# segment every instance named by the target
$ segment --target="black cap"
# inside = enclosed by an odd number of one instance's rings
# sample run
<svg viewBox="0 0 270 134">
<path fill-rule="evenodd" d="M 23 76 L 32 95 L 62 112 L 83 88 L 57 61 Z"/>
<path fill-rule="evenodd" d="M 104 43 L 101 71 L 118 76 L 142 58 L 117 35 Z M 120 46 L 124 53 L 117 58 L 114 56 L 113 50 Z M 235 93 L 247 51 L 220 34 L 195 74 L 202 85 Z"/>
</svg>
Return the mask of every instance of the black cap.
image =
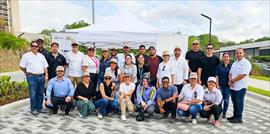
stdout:
<svg viewBox="0 0 270 134">
<path fill-rule="evenodd" d="M 154 46 L 150 46 L 148 49 L 148 52 L 151 48 L 152 49 L 156 50 Z"/>
</svg>

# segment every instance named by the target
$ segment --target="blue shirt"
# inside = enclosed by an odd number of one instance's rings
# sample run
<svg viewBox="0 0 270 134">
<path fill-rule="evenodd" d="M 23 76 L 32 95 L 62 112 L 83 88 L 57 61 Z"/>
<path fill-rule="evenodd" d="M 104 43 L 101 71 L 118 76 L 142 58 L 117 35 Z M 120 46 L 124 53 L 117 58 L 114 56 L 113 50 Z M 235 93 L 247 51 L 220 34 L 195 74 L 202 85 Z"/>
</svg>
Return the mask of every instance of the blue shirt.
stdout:
<svg viewBox="0 0 270 134">
<path fill-rule="evenodd" d="M 220 87 L 229 87 L 228 83 L 229 79 L 229 74 L 232 64 L 228 64 L 226 68 L 225 66 L 222 62 L 222 64 L 219 64 L 217 67 L 216 72 L 216 76 L 218 76 L 218 80 Z"/>
<path fill-rule="evenodd" d="M 106 59 L 105 61 L 101 61 L 100 59 L 99 72 L 100 70 L 98 78 L 98 83 L 99 83 L 103 82 L 104 78 L 104 76 L 106 68 L 110 66 L 110 64 L 111 58 Z"/>
<path fill-rule="evenodd" d="M 147 103 L 147 106 L 154 105 L 155 105 L 156 91 L 155 87 L 151 86 L 148 86 L 148 88 L 144 88 L 143 91 L 142 95 L 141 96 L 142 85 L 139 85 L 137 88 L 136 93 L 137 97 L 136 101 L 138 105 L 139 104 L 143 101 L 142 100 L 146 103 Z M 152 91 L 153 90 L 155 90 L 153 93 L 151 100 L 150 98 Z"/>
<path fill-rule="evenodd" d="M 58 80 L 57 77 L 55 77 L 51 79 L 48 84 L 46 95 L 47 97 L 45 98 L 50 99 L 51 97 L 52 89 L 53 91 L 53 96 L 60 97 L 72 96 L 74 95 L 74 91 L 75 91 L 74 87 L 70 79 L 64 77 L 63 80 Z"/>
<path fill-rule="evenodd" d="M 174 86 L 169 86 L 168 89 L 163 89 L 165 88 L 161 87 L 157 90 L 157 99 L 162 100 L 162 101 L 167 99 L 173 96 L 174 93 L 177 97 L 178 91 L 177 93 L 177 88 Z"/>
</svg>

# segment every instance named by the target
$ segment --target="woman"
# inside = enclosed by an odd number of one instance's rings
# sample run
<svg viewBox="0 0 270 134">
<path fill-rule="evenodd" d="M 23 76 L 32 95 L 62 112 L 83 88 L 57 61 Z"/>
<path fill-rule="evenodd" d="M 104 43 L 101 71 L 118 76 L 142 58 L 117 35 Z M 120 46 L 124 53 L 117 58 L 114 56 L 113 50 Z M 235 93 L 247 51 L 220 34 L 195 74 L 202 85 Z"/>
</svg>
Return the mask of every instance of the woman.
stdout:
<svg viewBox="0 0 270 134">
<path fill-rule="evenodd" d="M 79 116 L 82 118 L 85 117 L 95 110 L 95 105 L 93 103 L 93 98 L 94 98 L 96 94 L 96 90 L 94 85 L 90 82 L 90 77 L 89 72 L 84 72 L 83 75 L 82 82 L 79 83 L 76 88 L 74 95 L 75 100 L 75 104 L 77 107 Z"/>
<path fill-rule="evenodd" d="M 116 87 L 114 83 L 113 84 L 111 80 L 112 78 L 112 74 L 110 72 L 106 72 L 104 76 L 104 81 L 101 83 L 100 84 L 99 90 L 97 96 L 97 101 L 95 103 L 96 108 L 98 109 L 98 117 L 100 120 L 104 116 L 115 110 L 118 106 L 118 100 L 114 98 L 114 95 L 116 91 Z"/>
<path fill-rule="evenodd" d="M 131 82 L 130 77 L 131 77 L 130 74 L 126 73 L 124 75 L 124 82 L 120 84 L 120 90 L 119 88 L 120 93 L 119 97 L 119 101 L 121 112 L 122 116 L 121 114 L 121 119 L 124 121 L 128 120 L 126 118 L 126 110 L 127 108 L 129 112 L 134 112 L 134 106 L 132 102 L 131 101 L 131 97 L 135 89 L 135 84 Z"/>
<path fill-rule="evenodd" d="M 131 78 L 130 79 L 132 83 L 136 83 L 137 81 L 137 68 L 132 62 L 132 56 L 130 54 L 126 54 L 128 55 L 125 55 L 125 60 L 124 64 L 121 69 L 123 72 L 123 74 L 127 73 L 131 75 Z"/>
<path fill-rule="evenodd" d="M 230 64 L 230 54 L 228 53 L 224 53 L 222 57 L 223 59 L 223 63 L 219 64 L 217 67 L 216 74 L 217 84 L 217 88 L 219 88 L 222 94 L 223 98 L 223 107 L 222 118 L 226 118 L 226 114 L 228 109 L 229 104 L 230 92 L 230 86 L 228 85 L 229 79 L 229 74 L 232 64 Z"/>
<path fill-rule="evenodd" d="M 179 99 L 177 113 L 180 117 L 189 117 L 190 114 L 192 118 L 192 124 L 197 124 L 197 115 L 202 109 L 202 101 L 204 93 L 203 87 L 199 84 L 198 85 L 197 80 L 198 78 L 197 73 L 193 72 L 191 72 L 189 77 L 189 81 L 190 83 L 184 85 L 180 94 L 179 95 Z"/>
<path fill-rule="evenodd" d="M 111 81 L 116 84 L 116 90 L 120 89 L 119 88 L 120 83 L 123 81 L 122 78 L 122 73 L 117 64 L 117 60 L 113 58 L 112 58 L 110 62 L 110 67 L 107 67 L 105 71 L 106 74 L 108 72 L 112 74 L 112 79 Z"/>
<path fill-rule="evenodd" d="M 111 58 L 109 56 L 108 50 L 107 48 L 103 48 L 102 51 L 102 56 L 100 60 L 99 71 L 98 86 L 102 81 L 103 83 L 104 77 L 104 76 L 106 68 L 110 66 L 110 62 Z"/>
<path fill-rule="evenodd" d="M 221 126 L 220 125 L 219 117 L 222 111 L 220 104 L 222 100 L 222 95 L 220 91 L 220 90 L 215 87 L 216 85 L 216 78 L 214 77 L 209 77 L 208 80 L 208 87 L 205 91 L 203 99 L 203 109 L 200 114 L 201 117 L 203 118 L 207 118 L 209 123 L 210 121 L 211 123 L 211 115 L 215 115 L 214 116 L 213 124 L 217 127 Z"/>
<path fill-rule="evenodd" d="M 90 47 L 89 49 L 88 47 L 87 54 L 84 58 L 82 63 L 83 71 L 84 72 L 90 72 L 90 79 L 93 84 L 94 84 L 95 88 L 97 87 L 98 78 L 99 68 L 99 64 L 100 64 L 98 59 L 95 55 L 95 49 L 94 47 Z"/>
</svg>

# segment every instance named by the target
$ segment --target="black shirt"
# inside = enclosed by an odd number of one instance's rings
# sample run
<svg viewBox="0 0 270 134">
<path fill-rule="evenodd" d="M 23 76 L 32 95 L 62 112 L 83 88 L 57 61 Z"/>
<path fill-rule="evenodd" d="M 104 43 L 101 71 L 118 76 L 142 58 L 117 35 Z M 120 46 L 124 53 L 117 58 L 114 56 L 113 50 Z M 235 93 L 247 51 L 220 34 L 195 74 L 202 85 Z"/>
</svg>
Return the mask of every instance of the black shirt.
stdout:
<svg viewBox="0 0 270 134">
<path fill-rule="evenodd" d="M 48 54 L 49 56 L 49 51 L 45 50 L 47 49 L 41 49 L 43 50 L 37 52 L 40 52 L 42 54 L 46 57 Z"/>
<path fill-rule="evenodd" d="M 186 54 L 186 58 L 185 56 L 186 60 L 190 61 L 188 63 L 188 64 L 192 72 L 196 72 L 198 71 L 199 63 L 201 57 L 205 56 L 204 52 L 200 50 L 196 52 L 195 52 L 192 50 L 188 51 Z"/>
<path fill-rule="evenodd" d="M 107 84 L 104 82 L 102 82 L 104 86 L 104 91 L 106 96 L 111 97 L 112 95 L 112 89 L 113 91 L 112 86 L 112 81 L 108 87 Z M 96 96 L 97 100 L 98 100 L 102 98 L 102 96 L 100 90 L 98 90 L 97 97 Z"/>
<path fill-rule="evenodd" d="M 138 83 L 140 83 L 145 73 L 150 73 L 149 70 L 148 66 L 147 66 L 145 63 L 141 69 L 138 64 L 137 66 L 136 64 L 137 68 L 137 77 Z"/>
<path fill-rule="evenodd" d="M 46 57 L 46 59 L 48 63 L 49 67 L 48 68 L 48 73 L 49 77 L 48 75 L 49 79 L 50 79 L 54 78 L 56 75 L 56 70 L 57 66 L 63 66 L 67 65 L 66 60 L 64 56 L 62 54 L 58 53 L 58 56 L 56 58 L 52 55 L 51 51 Z"/>
<path fill-rule="evenodd" d="M 81 96 L 87 98 L 89 100 L 90 100 L 96 96 L 96 91 L 95 86 L 91 83 L 89 83 L 88 89 L 81 81 L 77 86 L 74 94 L 75 100 L 80 100 L 76 97 L 79 96 Z"/>
<path fill-rule="evenodd" d="M 212 76 L 215 77 L 216 75 L 216 70 L 217 66 L 221 63 L 220 62 L 219 58 L 214 55 L 211 57 L 209 57 L 205 56 L 201 58 L 200 59 L 200 63 L 199 67 L 202 68 L 201 79 L 203 85 L 207 86 L 207 83 L 208 77 Z"/>
</svg>

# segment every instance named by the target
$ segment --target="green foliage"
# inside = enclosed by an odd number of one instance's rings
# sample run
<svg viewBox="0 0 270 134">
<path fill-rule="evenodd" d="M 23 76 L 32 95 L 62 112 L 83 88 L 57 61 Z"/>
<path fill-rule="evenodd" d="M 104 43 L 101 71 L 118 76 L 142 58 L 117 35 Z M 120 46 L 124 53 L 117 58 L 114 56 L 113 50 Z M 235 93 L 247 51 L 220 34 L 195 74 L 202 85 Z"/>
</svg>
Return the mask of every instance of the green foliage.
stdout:
<svg viewBox="0 0 270 134">
<path fill-rule="evenodd" d="M 200 42 L 200 46 L 204 51 L 205 49 L 205 48 L 209 41 L 209 34 L 202 34 L 198 36 L 191 35 L 193 36 L 189 36 L 188 43 L 188 48 L 191 49 L 192 43 L 194 40 L 199 40 Z M 215 50 L 216 50 L 220 48 L 220 43 L 218 37 L 215 35 L 211 35 L 211 43 L 212 43 Z"/>
<path fill-rule="evenodd" d="M 260 60 L 266 62 L 270 62 L 270 55 L 265 55 L 267 56 L 254 56 L 253 59 L 258 60 Z"/>
<path fill-rule="evenodd" d="M 250 73 L 252 75 L 263 75 L 262 70 L 263 69 L 259 66 L 253 63 L 252 64 L 252 69 Z"/>
<path fill-rule="evenodd" d="M 254 41 L 257 42 L 258 42 L 270 40 L 270 37 L 261 37 L 263 38 L 259 38 Z"/>
<path fill-rule="evenodd" d="M 54 29 L 43 29 L 41 32 L 41 34 L 48 35 L 46 36 L 51 36 L 51 33 L 56 32 L 58 32 Z"/>
<path fill-rule="evenodd" d="M 238 44 L 245 44 L 250 43 L 254 43 L 254 39 L 250 38 L 252 39 L 247 39 L 243 41 L 242 41 Z"/>
<path fill-rule="evenodd" d="M 27 48 L 27 44 L 28 44 L 26 40 L 24 39 L 19 38 L 11 34 L 4 32 L 0 32 L 0 49 L 12 50 L 14 52 L 20 49 L 24 49 Z"/>
<path fill-rule="evenodd" d="M 12 81 L 10 76 L 1 76 L 0 79 L 0 105 L 2 105 L 11 102 L 15 101 L 25 98 L 29 97 L 28 96 L 28 91 L 29 93 L 28 86 L 27 82 L 18 82 Z"/>
<path fill-rule="evenodd" d="M 73 24 L 67 24 L 63 27 L 66 29 L 74 29 L 83 27 L 91 25 L 86 22 L 82 20 L 80 20 L 80 21 L 72 23 Z"/>
<path fill-rule="evenodd" d="M 233 46 L 236 45 L 236 42 L 232 41 L 226 41 L 221 43 L 221 47 Z"/>
<path fill-rule="evenodd" d="M 249 86 L 248 87 L 248 91 L 252 92 L 263 95 L 269 97 L 270 97 L 270 92 L 265 90 L 253 87 Z"/>
</svg>

